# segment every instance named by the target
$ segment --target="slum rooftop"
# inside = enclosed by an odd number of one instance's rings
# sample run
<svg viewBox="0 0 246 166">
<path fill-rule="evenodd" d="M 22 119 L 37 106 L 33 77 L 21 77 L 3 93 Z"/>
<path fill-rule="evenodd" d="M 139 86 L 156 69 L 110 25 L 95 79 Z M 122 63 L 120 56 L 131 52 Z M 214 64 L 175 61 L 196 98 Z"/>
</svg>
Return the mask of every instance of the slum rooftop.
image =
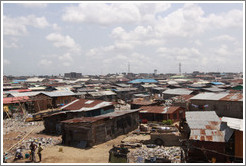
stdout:
<svg viewBox="0 0 246 166">
<path fill-rule="evenodd" d="M 99 120 L 106 119 L 111 119 L 124 115 L 132 113 L 137 112 L 140 110 L 138 109 L 134 109 L 132 110 L 116 111 L 106 114 L 93 117 L 84 117 L 71 119 L 67 120 L 61 122 L 66 123 L 82 123 L 87 122 L 92 123 Z"/>
</svg>

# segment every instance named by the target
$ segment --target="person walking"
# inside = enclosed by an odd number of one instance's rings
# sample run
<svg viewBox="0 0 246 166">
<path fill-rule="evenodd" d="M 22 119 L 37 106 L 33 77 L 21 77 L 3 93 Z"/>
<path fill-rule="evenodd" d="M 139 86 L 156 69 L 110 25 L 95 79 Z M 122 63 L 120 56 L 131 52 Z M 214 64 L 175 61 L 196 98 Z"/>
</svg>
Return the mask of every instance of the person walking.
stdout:
<svg viewBox="0 0 246 166">
<path fill-rule="evenodd" d="M 34 142 L 31 142 L 30 147 L 31 152 L 31 156 L 29 157 L 31 157 L 31 161 L 34 162 L 36 161 L 35 155 L 35 151 L 37 147 L 36 143 L 35 145 Z"/>
<path fill-rule="evenodd" d="M 42 158 L 41 151 L 43 150 L 43 146 L 42 148 L 41 143 L 39 143 L 38 150 L 37 155 L 38 153 L 39 158 L 39 162 L 41 162 L 41 156 Z"/>
</svg>

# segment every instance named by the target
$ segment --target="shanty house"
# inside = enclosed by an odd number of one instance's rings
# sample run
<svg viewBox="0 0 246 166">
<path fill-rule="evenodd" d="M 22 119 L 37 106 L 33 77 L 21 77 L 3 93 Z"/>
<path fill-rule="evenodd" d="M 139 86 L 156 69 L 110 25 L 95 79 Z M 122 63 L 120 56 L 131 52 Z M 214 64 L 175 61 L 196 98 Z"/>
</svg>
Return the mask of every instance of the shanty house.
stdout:
<svg viewBox="0 0 246 166">
<path fill-rule="evenodd" d="M 86 94 L 85 93 L 85 98 L 88 99 L 95 99 L 107 101 L 111 101 L 116 100 L 116 98 L 117 94 L 111 91 L 99 91 L 97 92 L 90 92 Z"/>
<path fill-rule="evenodd" d="M 229 117 L 243 119 L 243 95 L 240 93 L 212 93 L 206 92 L 208 93 L 202 93 L 195 96 L 191 98 L 190 99 L 191 104 L 190 105 L 190 110 L 193 111 L 203 110 L 204 111 L 210 110 L 214 110 L 219 117 L 224 117 L 222 116 Z"/>
<path fill-rule="evenodd" d="M 43 94 L 50 97 L 51 99 L 52 97 L 52 104 L 54 108 L 56 108 L 61 105 L 67 104 L 75 99 L 76 99 L 76 94 L 71 91 L 54 91 L 50 92 L 42 92 L 42 94 Z"/>
<path fill-rule="evenodd" d="M 138 88 L 118 88 L 113 91 L 117 94 L 117 98 L 119 99 L 123 99 L 121 100 L 127 101 L 132 99 L 134 94 L 138 92 L 137 89 Z"/>
<path fill-rule="evenodd" d="M 188 129 L 184 129 L 181 131 L 182 135 L 187 135 L 187 140 L 186 145 L 187 145 L 184 149 L 186 150 L 187 162 L 209 162 L 214 158 L 218 162 L 226 162 L 226 144 L 227 138 L 231 136 L 231 131 L 227 128 L 222 129 L 221 122 L 220 118 L 216 115 L 215 111 L 188 111 L 185 116 Z M 190 132 L 187 134 L 183 132 Z"/>
<path fill-rule="evenodd" d="M 62 122 L 62 140 L 63 144 L 70 146 L 83 147 L 81 148 L 88 147 L 108 141 L 120 135 L 125 134 L 138 128 L 138 119 L 139 117 L 138 110 L 125 110 L 123 111 L 117 111 L 107 114 L 94 117 L 84 117 L 67 120 Z"/>
<path fill-rule="evenodd" d="M 109 113 L 114 111 L 114 106 L 112 102 L 109 102 L 98 100 L 97 100 L 77 99 L 60 108 L 61 111 L 51 115 L 49 115 L 43 118 L 44 120 L 45 132 L 48 133 L 55 133 L 60 134 L 61 130 L 61 124 L 60 122 L 64 120 L 76 118 L 81 117 L 89 117 L 101 115 Z"/>
<path fill-rule="evenodd" d="M 158 102 L 157 102 L 153 100 L 152 100 L 148 99 L 150 100 L 143 98 L 135 98 L 131 103 L 131 109 L 137 109 L 143 106 L 151 106 L 158 105 Z"/>
<path fill-rule="evenodd" d="M 192 92 L 194 91 L 188 90 L 190 89 L 180 88 L 177 88 L 173 89 L 168 89 L 163 92 L 163 98 L 165 99 L 169 99 L 176 96 L 187 95 L 195 94 Z"/>
<path fill-rule="evenodd" d="M 243 123 L 244 123 L 243 119 L 232 118 L 226 117 L 222 117 L 222 123 L 226 123 L 226 124 L 229 128 L 233 130 L 233 133 L 231 137 L 228 141 L 229 142 L 228 144 L 229 146 L 228 151 L 229 155 L 231 155 L 235 157 L 231 157 L 233 162 L 234 159 L 234 162 L 243 162 L 243 147 L 244 149 L 243 140 Z"/>
<path fill-rule="evenodd" d="M 182 118 L 184 118 L 185 114 L 185 109 L 181 107 L 172 106 L 168 107 L 164 106 L 142 106 L 144 107 L 140 107 L 140 109 L 139 113 L 140 119 L 147 119 L 149 121 L 161 121 L 170 119 L 174 121 L 178 121 Z"/>
<path fill-rule="evenodd" d="M 18 112 L 23 115 L 27 114 L 26 113 L 26 108 L 25 104 L 26 102 L 30 102 L 31 101 L 29 97 L 25 96 L 21 97 L 11 97 L 3 98 L 3 118 L 8 118 L 6 117 L 10 118 L 13 114 L 13 113 L 17 113 Z"/>
<path fill-rule="evenodd" d="M 14 92 L 7 95 L 10 97 L 10 96 L 19 97 L 28 97 L 30 100 L 30 102 L 27 102 L 26 105 L 26 110 L 30 113 L 35 113 L 44 110 L 48 110 L 46 109 L 52 108 L 52 99 L 48 96 L 44 95 L 43 92 L 26 92 L 18 93 Z"/>
</svg>

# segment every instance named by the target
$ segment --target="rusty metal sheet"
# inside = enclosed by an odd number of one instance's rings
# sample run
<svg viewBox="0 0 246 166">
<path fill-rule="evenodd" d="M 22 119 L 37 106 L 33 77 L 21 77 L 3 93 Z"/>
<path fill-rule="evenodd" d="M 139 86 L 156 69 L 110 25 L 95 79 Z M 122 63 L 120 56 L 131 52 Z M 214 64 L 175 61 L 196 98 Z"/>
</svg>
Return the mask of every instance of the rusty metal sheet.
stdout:
<svg viewBox="0 0 246 166">
<path fill-rule="evenodd" d="M 225 101 L 241 101 L 243 99 L 243 95 L 240 93 L 231 93 L 226 96 L 220 99 L 220 100 Z"/>
<path fill-rule="evenodd" d="M 190 137 L 189 139 L 194 140 L 204 141 L 221 142 L 225 142 L 225 132 L 220 130 L 221 121 L 214 111 L 208 111 L 204 112 L 198 111 L 193 111 L 189 112 L 186 112 L 186 119 L 189 126 L 191 130 Z"/>
</svg>

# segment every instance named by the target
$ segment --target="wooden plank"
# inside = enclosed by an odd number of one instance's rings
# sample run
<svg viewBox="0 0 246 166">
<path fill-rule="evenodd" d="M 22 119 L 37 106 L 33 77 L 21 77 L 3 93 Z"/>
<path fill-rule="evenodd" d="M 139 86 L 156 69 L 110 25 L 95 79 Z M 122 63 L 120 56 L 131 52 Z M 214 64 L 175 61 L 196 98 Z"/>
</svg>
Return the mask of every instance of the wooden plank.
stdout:
<svg viewBox="0 0 246 166">
<path fill-rule="evenodd" d="M 19 141 L 8 149 L 7 152 L 8 152 L 13 148 L 20 143 L 29 135 L 37 128 L 32 129 L 29 133 L 28 133 Z"/>
</svg>

